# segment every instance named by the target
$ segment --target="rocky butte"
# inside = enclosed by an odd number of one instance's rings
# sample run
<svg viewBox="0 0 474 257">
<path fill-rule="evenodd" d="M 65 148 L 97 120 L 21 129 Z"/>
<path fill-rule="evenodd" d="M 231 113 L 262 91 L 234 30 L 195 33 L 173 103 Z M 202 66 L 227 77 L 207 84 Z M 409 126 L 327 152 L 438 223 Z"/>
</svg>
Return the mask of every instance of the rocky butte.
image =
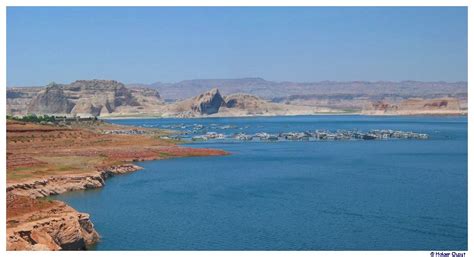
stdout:
<svg viewBox="0 0 474 257">
<path fill-rule="evenodd" d="M 169 104 L 160 108 L 158 112 L 160 117 L 179 117 L 183 118 L 194 117 L 231 117 L 254 116 L 298 115 L 311 115 L 328 112 L 339 113 L 342 111 L 309 106 L 303 106 L 274 103 L 268 101 L 252 95 L 239 93 L 226 96 L 222 96 L 218 88 L 214 88 L 195 97 Z"/>
<path fill-rule="evenodd" d="M 157 91 L 149 88 L 128 88 L 122 83 L 112 80 L 79 80 L 67 85 L 52 83 L 43 88 L 28 88 L 24 90 L 21 88 L 16 88 L 8 89 L 7 104 L 8 113 L 14 115 L 37 114 L 43 114 L 89 116 L 106 116 L 113 113 L 118 114 L 124 113 L 131 114 L 148 112 L 146 111 L 154 112 L 156 108 L 163 104 Z"/>
</svg>

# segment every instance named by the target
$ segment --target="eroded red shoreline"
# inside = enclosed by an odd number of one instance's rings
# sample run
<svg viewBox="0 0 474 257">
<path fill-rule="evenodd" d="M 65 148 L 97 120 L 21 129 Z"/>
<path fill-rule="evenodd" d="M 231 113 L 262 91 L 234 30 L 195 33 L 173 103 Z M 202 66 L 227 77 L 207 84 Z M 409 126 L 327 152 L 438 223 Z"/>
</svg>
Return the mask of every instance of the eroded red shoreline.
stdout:
<svg viewBox="0 0 474 257">
<path fill-rule="evenodd" d="M 195 156 L 214 156 L 229 154 L 223 150 L 190 148 L 177 145 L 177 142 L 161 139 L 159 130 L 147 130 L 142 134 L 108 134 L 103 131 L 119 130 L 137 130 L 137 128 L 114 125 L 102 122 L 91 124 L 73 124 L 69 127 L 63 127 L 8 121 L 7 127 L 7 250 L 82 250 L 97 242 L 100 238 L 87 214 L 78 212 L 61 201 L 48 201 L 44 197 L 71 191 L 103 187 L 108 177 L 136 171 L 142 168 L 131 162 Z"/>
</svg>

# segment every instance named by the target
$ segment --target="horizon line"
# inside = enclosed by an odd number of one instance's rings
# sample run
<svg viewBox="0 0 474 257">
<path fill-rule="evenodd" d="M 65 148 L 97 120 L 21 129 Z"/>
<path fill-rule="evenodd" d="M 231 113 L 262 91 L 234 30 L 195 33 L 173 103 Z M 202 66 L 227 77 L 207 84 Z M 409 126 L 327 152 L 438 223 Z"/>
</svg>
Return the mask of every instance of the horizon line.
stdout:
<svg viewBox="0 0 474 257">
<path fill-rule="evenodd" d="M 137 82 L 130 82 L 126 83 L 115 79 L 104 79 L 100 78 L 88 79 L 77 79 L 70 82 L 66 83 L 51 81 L 43 85 L 6 85 L 7 88 L 17 88 L 40 87 L 44 87 L 51 83 L 55 83 L 63 85 L 67 85 L 73 83 L 77 81 L 90 81 L 94 80 L 109 81 L 116 81 L 125 85 L 141 85 L 148 86 L 159 83 L 164 85 L 169 84 L 176 84 L 190 81 L 221 80 L 245 80 L 247 79 L 262 80 L 266 82 L 279 83 L 293 83 L 300 84 L 321 83 L 325 82 L 330 83 L 354 83 L 358 82 L 371 83 L 399 83 L 410 82 L 433 83 L 444 83 L 449 84 L 464 83 L 468 84 L 468 81 L 461 80 L 453 81 L 440 80 L 434 81 L 412 80 L 408 79 L 402 80 L 329 80 L 303 81 L 298 81 L 283 80 L 279 81 L 275 80 L 267 80 L 261 77 L 242 77 L 238 78 L 206 78 L 186 79 L 178 81 L 171 82 L 167 82 L 157 81 L 149 83 Z"/>
</svg>

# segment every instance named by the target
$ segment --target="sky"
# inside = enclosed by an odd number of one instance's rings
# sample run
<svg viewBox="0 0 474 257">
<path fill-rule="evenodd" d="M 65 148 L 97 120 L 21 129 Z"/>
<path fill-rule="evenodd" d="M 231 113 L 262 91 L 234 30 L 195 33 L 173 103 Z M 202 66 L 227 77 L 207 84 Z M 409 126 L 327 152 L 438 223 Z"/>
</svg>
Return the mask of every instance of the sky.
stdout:
<svg viewBox="0 0 474 257">
<path fill-rule="evenodd" d="M 375 81 L 382 80 L 398 81 L 407 80 L 432 81 L 467 81 L 467 7 L 345 7 L 134 7 L 7 7 L 7 86 L 42 86 L 50 82 L 67 83 L 81 79 L 112 79 L 127 83 L 177 82 L 183 80 L 196 79 L 260 77 L 268 80 L 303 82 L 330 80 L 342 81 L 361 80 Z"/>
</svg>

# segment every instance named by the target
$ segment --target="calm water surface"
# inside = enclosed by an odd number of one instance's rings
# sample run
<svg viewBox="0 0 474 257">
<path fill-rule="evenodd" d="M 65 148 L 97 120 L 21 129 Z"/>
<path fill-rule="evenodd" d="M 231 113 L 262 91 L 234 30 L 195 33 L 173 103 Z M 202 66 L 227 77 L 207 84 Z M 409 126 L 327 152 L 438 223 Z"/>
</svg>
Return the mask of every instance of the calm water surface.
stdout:
<svg viewBox="0 0 474 257">
<path fill-rule="evenodd" d="M 110 178 L 102 189 L 64 194 L 56 197 L 65 201 L 80 211 L 89 213 L 102 239 L 95 249 L 100 250 L 282 250 L 467 250 L 467 117 L 377 117 L 355 116 L 314 116 L 309 117 L 234 118 L 204 119 L 153 119 L 113 120 L 114 123 L 152 127 L 161 127 L 175 124 L 234 125 L 224 133 L 245 132 L 278 132 L 323 129 L 398 129 L 430 134 L 430 140 L 341 141 L 325 142 L 278 142 L 274 143 L 217 141 L 191 144 L 189 146 L 223 149 L 230 152 L 231 156 L 186 158 L 138 163 L 144 170 L 131 174 Z"/>
</svg>

